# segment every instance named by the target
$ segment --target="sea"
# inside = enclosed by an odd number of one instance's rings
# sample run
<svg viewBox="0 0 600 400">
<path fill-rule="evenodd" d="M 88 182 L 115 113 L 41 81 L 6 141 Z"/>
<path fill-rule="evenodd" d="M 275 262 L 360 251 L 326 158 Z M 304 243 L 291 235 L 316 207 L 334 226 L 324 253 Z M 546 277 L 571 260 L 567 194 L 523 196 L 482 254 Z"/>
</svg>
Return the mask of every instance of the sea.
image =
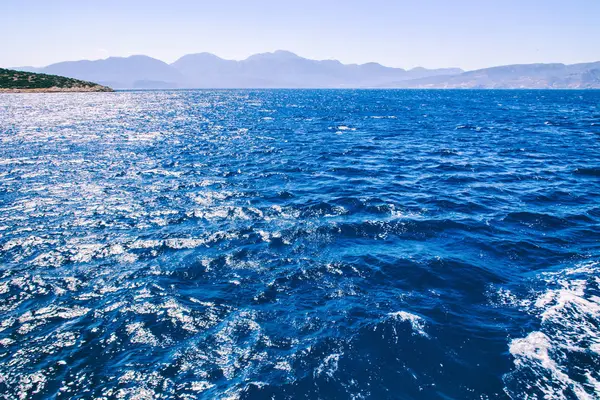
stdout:
<svg viewBox="0 0 600 400">
<path fill-rule="evenodd" d="M 0 95 L 0 399 L 600 399 L 600 90 L 183 90 Z"/>
</svg>

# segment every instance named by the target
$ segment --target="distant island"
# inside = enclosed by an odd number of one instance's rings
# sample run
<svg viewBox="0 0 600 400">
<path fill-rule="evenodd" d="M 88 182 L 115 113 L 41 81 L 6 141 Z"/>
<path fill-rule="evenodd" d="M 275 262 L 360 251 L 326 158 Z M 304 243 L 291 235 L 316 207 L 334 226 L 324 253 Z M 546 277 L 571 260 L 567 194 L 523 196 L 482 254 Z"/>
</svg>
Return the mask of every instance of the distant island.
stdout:
<svg viewBox="0 0 600 400">
<path fill-rule="evenodd" d="M 113 91 L 111 88 L 87 81 L 55 75 L 51 75 L 40 73 L 29 72 L 0 68 L 0 93 L 43 92 L 109 92 Z"/>
<path fill-rule="evenodd" d="M 207 88 L 381 88 L 482 89 L 589 89 L 600 88 L 600 62 L 567 65 L 563 64 L 526 64 L 501 66 L 470 71 L 454 68 L 429 69 L 420 67 L 407 70 L 400 68 L 387 67 L 374 62 L 363 64 L 344 64 L 336 60 L 313 60 L 301 57 L 289 51 L 280 50 L 270 53 L 255 54 L 241 61 L 223 59 L 211 53 L 188 54 L 169 64 L 157 59 L 142 55 L 126 57 L 111 57 L 101 60 L 90 60 L 59 62 L 42 68 L 28 67 L 14 67 L 19 70 L 61 75 L 93 82 L 119 89 L 184 89 Z"/>
</svg>

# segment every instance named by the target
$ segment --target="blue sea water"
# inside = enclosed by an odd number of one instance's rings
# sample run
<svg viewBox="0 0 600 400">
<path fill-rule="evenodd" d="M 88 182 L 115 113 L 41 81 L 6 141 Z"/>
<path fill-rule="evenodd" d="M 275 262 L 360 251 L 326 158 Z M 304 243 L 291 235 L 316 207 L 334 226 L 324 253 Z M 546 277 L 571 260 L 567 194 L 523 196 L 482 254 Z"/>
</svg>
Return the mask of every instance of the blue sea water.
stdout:
<svg viewBox="0 0 600 400">
<path fill-rule="evenodd" d="M 207 90 L 130 92 L 95 94 L 0 94 L 0 398 L 7 399 L 556 399 L 600 399 L 600 91 Z"/>
</svg>

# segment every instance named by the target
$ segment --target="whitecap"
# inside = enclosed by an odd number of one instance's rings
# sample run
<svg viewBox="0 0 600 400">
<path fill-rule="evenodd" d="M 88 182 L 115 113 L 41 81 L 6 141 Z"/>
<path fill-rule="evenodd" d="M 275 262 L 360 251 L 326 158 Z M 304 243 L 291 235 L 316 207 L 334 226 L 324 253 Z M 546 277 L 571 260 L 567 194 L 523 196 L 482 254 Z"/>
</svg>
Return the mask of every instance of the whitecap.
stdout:
<svg viewBox="0 0 600 400">
<path fill-rule="evenodd" d="M 338 369 L 339 361 L 341 354 L 334 353 L 327 356 L 316 369 L 314 375 L 316 376 L 320 376 L 323 374 L 325 374 L 331 378 L 332 378 L 335 373 Z"/>
<path fill-rule="evenodd" d="M 550 399 L 563 399 L 570 398 L 568 393 L 573 393 L 577 399 L 585 400 L 595 398 L 599 394 L 598 385 L 600 374 L 590 366 L 580 365 L 578 373 L 569 367 L 568 360 L 579 353 L 595 358 L 597 363 L 600 347 L 600 333 L 597 328 L 600 323 L 600 297 L 593 294 L 598 290 L 599 283 L 596 278 L 600 270 L 600 265 L 596 262 L 586 262 L 560 272 L 544 273 L 538 277 L 549 286 L 545 291 L 538 293 L 534 301 L 515 301 L 516 305 L 538 318 L 540 323 L 539 329 L 522 338 L 515 338 L 509 342 L 509 351 L 514 358 L 515 370 L 506 376 L 527 387 L 535 387 Z M 528 382 L 519 382 L 520 376 L 534 376 L 533 380 L 526 378 Z M 516 395 L 520 396 L 525 389 L 518 389 Z M 581 383 L 582 378 L 586 380 L 585 384 Z M 514 388 L 508 388 L 509 393 Z"/>
<path fill-rule="evenodd" d="M 389 313 L 388 315 L 397 320 L 402 321 L 409 322 L 412 328 L 414 334 L 418 334 L 425 337 L 429 337 L 425 330 L 425 322 L 423 318 L 415 314 L 410 313 L 405 311 L 399 311 L 397 312 Z"/>
</svg>

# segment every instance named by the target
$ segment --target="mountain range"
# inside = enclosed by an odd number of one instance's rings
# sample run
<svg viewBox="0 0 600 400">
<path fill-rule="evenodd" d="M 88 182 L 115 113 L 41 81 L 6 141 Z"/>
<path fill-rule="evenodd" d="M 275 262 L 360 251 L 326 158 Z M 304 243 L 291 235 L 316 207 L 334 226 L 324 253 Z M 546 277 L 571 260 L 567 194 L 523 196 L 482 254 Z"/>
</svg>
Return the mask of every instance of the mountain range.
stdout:
<svg viewBox="0 0 600 400">
<path fill-rule="evenodd" d="M 58 75 L 95 82 L 118 89 L 216 88 L 466 88 L 600 88 L 600 62 L 567 65 L 563 64 L 527 64 L 502 66 L 470 71 L 464 71 L 458 68 L 428 69 L 420 67 L 409 70 L 387 67 L 377 63 L 355 64 L 343 64 L 336 60 L 313 60 L 301 57 L 289 51 L 280 50 L 270 53 L 255 54 L 242 61 L 227 60 L 210 53 L 202 53 L 185 55 L 171 64 L 143 55 L 124 57 L 110 57 L 106 59 L 61 62 L 41 68 L 25 67 L 15 67 L 11 69 Z"/>
</svg>

